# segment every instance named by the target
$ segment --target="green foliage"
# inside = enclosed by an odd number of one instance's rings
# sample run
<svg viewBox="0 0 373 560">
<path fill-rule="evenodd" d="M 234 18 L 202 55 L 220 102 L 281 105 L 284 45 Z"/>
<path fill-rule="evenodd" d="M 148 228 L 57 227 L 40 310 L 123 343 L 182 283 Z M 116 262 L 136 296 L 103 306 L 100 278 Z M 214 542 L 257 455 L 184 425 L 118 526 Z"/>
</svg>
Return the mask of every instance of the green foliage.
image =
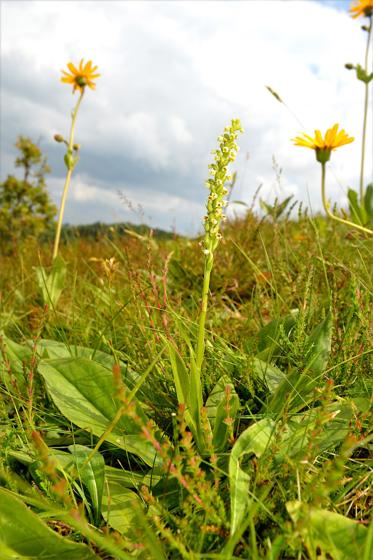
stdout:
<svg viewBox="0 0 373 560">
<path fill-rule="evenodd" d="M 29 514 L 66 545 L 85 546 L 83 550 L 103 560 L 233 558 L 273 559 L 371 557 L 372 531 L 365 528 L 370 515 L 368 456 L 371 443 L 370 427 L 372 266 L 370 241 L 363 238 L 344 239 L 344 229 L 318 218 L 312 221 L 302 215 L 297 223 L 286 217 L 275 225 L 248 213 L 245 218 L 226 223 L 211 280 L 206 328 L 205 363 L 200 377 L 193 370 L 203 259 L 198 241 L 183 238 L 153 239 L 147 233 L 121 236 L 112 231 L 92 242 L 79 238 L 62 247 L 62 259 L 67 263 L 64 289 L 59 295 L 58 304 L 45 311 L 33 267 L 40 266 L 36 253 L 28 248 L 18 258 L 1 257 L 1 305 L 0 402 L 1 434 L 0 485 L 23 509 L 14 509 L 20 519 Z M 12 531 L 6 526 L 3 549 L 22 554 L 12 543 L 28 544 L 13 517 Z M 41 264 L 49 259 L 50 246 L 41 249 Z"/>
<path fill-rule="evenodd" d="M 348 192 L 349 208 L 351 217 L 354 222 L 361 225 L 371 227 L 373 226 L 373 184 L 369 184 L 366 189 L 364 194 L 364 198 L 362 203 L 359 202 L 358 193 L 352 189 L 349 189 Z"/>
<path fill-rule="evenodd" d="M 94 514 L 93 516 L 93 522 L 99 524 L 100 520 L 104 487 L 105 475 L 105 463 L 102 455 L 97 453 L 92 455 L 91 449 L 83 445 L 75 444 L 68 448 L 74 459 L 74 465 L 79 479 L 86 488 L 89 494 Z"/>
<path fill-rule="evenodd" d="M 43 303 L 51 306 L 55 308 L 65 286 L 66 268 L 66 264 L 61 257 L 57 256 L 53 261 L 50 272 L 48 274 L 45 268 L 41 266 L 35 267 L 36 276 L 38 285 L 42 298 Z"/>
<path fill-rule="evenodd" d="M 23 172 L 23 179 L 18 179 L 10 174 L 5 181 L 0 184 L 0 238 L 4 246 L 7 241 L 15 243 L 30 236 L 39 236 L 53 227 L 53 219 L 56 213 L 56 208 L 51 202 L 45 186 L 45 176 L 50 169 L 39 147 L 26 137 L 20 136 L 17 141 L 16 146 L 20 153 L 15 162 L 15 166 L 21 168 Z"/>
<path fill-rule="evenodd" d="M 285 211 L 294 195 L 292 195 L 282 200 L 284 201 L 279 202 L 277 197 L 273 205 L 271 205 L 263 200 L 259 199 L 260 206 L 265 213 L 272 218 L 275 223 Z"/>
<path fill-rule="evenodd" d="M 69 560 L 94 560 L 99 558 L 85 545 L 73 542 L 57 534 L 43 522 L 41 517 L 35 514 L 23 504 L 21 500 L 5 489 L 0 489 L 0 543 L 2 560 L 24 559 L 37 558 Z"/>
<path fill-rule="evenodd" d="M 368 73 L 360 64 L 356 64 L 355 68 L 356 70 L 356 78 L 366 84 L 369 84 L 372 79 L 373 81 L 373 73 Z"/>
<path fill-rule="evenodd" d="M 125 415 L 120 415 L 121 403 L 113 397 L 116 392 L 114 378 L 110 370 L 95 361 L 80 357 L 40 361 L 38 370 L 45 380 L 48 391 L 60 411 L 72 422 L 81 428 L 97 436 L 105 434 L 105 439 L 120 448 L 140 456 L 144 462 L 150 465 L 154 464 L 155 458 L 154 449 L 140 437 L 141 427 Z M 137 406 L 137 413 L 144 426 L 147 421 L 145 413 Z M 112 420 L 118 416 L 118 422 L 106 433 Z"/>
<path fill-rule="evenodd" d="M 348 560 L 352 558 L 363 558 L 365 544 L 367 537 L 367 528 L 354 521 L 338 514 L 309 506 L 300 502 L 295 501 L 287 503 L 287 508 L 292 519 L 297 529 L 304 537 L 310 558 L 317 558 L 319 549 L 328 554 L 335 560 Z"/>
</svg>

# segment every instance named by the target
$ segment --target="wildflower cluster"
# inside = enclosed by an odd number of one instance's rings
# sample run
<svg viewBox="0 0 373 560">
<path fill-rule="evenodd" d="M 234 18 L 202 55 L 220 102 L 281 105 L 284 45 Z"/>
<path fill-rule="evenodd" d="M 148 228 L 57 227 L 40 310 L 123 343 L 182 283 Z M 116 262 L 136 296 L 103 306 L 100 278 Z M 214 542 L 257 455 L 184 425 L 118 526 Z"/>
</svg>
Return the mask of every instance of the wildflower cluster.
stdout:
<svg viewBox="0 0 373 560">
<path fill-rule="evenodd" d="M 239 148 L 236 143 L 236 140 L 239 132 L 244 132 L 239 119 L 233 119 L 230 126 L 225 127 L 223 135 L 218 137 L 219 145 L 219 149 L 213 151 L 215 162 L 209 165 L 209 173 L 211 177 L 207 179 L 206 184 L 210 191 L 206 204 L 207 214 L 205 217 L 205 236 L 203 244 L 203 248 L 205 255 L 212 255 L 217 246 L 221 236 L 219 229 L 221 221 L 225 219 L 223 209 L 226 204 L 224 197 L 228 194 L 228 190 L 225 186 L 227 182 L 232 180 L 227 171 L 228 165 L 235 160 Z"/>
</svg>

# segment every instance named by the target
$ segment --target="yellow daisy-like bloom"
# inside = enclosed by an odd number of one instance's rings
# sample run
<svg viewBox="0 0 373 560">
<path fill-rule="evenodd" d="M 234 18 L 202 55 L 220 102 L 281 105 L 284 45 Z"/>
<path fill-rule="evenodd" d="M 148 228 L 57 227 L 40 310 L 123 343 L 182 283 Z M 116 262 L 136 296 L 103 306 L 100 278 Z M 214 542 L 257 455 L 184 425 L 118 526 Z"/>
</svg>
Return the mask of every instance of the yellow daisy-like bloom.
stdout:
<svg viewBox="0 0 373 560">
<path fill-rule="evenodd" d="M 351 4 L 350 9 L 350 13 L 351 17 L 356 18 L 361 16 L 365 17 L 364 16 L 368 17 L 373 15 L 373 0 L 357 0 Z"/>
<path fill-rule="evenodd" d="M 80 62 L 78 69 L 75 67 L 73 63 L 69 62 L 67 66 L 70 71 L 70 74 L 62 69 L 61 71 L 63 75 L 60 80 L 64 83 L 67 83 L 73 85 L 73 94 L 77 89 L 81 92 L 83 92 L 85 87 L 87 86 L 93 90 L 95 89 L 96 85 L 93 80 L 101 76 L 99 74 L 95 74 L 96 69 L 97 71 L 97 66 L 92 67 L 92 61 L 88 61 L 85 65 L 83 58 Z"/>
<path fill-rule="evenodd" d="M 327 162 L 330 158 L 331 151 L 339 147 L 350 143 L 354 141 L 354 137 L 349 137 L 343 129 L 338 131 L 339 124 L 335 124 L 332 128 L 328 129 L 323 138 L 320 130 L 315 130 L 315 134 L 314 138 L 304 133 L 303 133 L 302 137 L 297 137 L 293 139 L 294 144 L 298 146 L 305 147 L 315 150 L 317 160 L 321 163 Z"/>
</svg>

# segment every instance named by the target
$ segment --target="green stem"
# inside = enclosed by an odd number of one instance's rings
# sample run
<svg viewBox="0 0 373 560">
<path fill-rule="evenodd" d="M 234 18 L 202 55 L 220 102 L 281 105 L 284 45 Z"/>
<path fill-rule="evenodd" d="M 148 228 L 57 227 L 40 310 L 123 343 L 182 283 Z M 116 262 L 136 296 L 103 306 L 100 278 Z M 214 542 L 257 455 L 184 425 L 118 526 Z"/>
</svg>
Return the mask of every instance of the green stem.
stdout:
<svg viewBox="0 0 373 560">
<path fill-rule="evenodd" d="M 361 163 L 360 172 L 360 202 L 362 206 L 364 202 L 364 175 L 365 157 L 366 137 L 367 119 L 369 99 L 369 83 L 365 82 L 364 114 L 363 118 L 362 141 Z M 368 67 L 369 51 L 372 29 L 372 16 L 370 16 L 369 21 L 369 26 L 365 56 L 365 63 L 364 68 L 367 75 L 368 72 Z"/>
<path fill-rule="evenodd" d="M 199 320 L 198 339 L 197 343 L 196 360 L 196 364 L 197 370 L 200 374 L 201 370 L 204 356 L 205 344 L 205 327 L 207 311 L 209 290 L 210 281 L 211 273 L 213 266 L 213 255 L 209 254 L 205 259 L 204 276 L 202 294 L 201 310 Z"/>
<path fill-rule="evenodd" d="M 61 200 L 58 219 L 53 252 L 53 261 L 57 257 L 61 233 L 62 223 L 63 219 L 66 200 L 70 183 L 71 177 L 73 170 L 73 166 L 69 166 L 67 172 Z M 72 118 L 69 141 L 67 151 L 68 154 L 71 154 L 73 150 L 75 127 L 78 112 L 84 93 L 84 87 L 80 94 L 79 98 L 75 107 L 72 113 Z"/>
<path fill-rule="evenodd" d="M 364 227 L 349 221 L 341 218 L 333 214 L 330 209 L 330 206 L 326 198 L 325 187 L 326 163 L 321 163 L 322 168 L 321 189 L 323 206 L 328 216 L 332 219 L 339 222 L 354 228 L 358 230 L 368 234 L 373 235 L 373 231 Z"/>
</svg>

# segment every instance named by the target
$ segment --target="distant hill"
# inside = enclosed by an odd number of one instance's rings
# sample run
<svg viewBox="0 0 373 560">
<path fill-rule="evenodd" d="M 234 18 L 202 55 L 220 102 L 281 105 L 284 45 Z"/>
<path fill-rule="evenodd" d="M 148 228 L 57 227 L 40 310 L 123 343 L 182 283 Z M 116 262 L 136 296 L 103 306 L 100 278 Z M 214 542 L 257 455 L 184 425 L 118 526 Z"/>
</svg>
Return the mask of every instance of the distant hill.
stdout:
<svg viewBox="0 0 373 560">
<path fill-rule="evenodd" d="M 156 228 L 152 228 L 144 224 L 139 225 L 135 225 L 129 222 L 109 224 L 98 222 L 92 224 L 78 225 L 73 225 L 67 224 L 63 225 L 61 235 L 62 239 L 67 241 L 73 239 L 81 238 L 86 239 L 93 239 L 98 240 L 104 237 L 112 237 L 120 235 L 127 236 L 129 230 L 139 235 L 149 235 L 151 231 L 154 238 L 157 239 L 171 239 L 175 237 L 175 233 Z"/>
</svg>

